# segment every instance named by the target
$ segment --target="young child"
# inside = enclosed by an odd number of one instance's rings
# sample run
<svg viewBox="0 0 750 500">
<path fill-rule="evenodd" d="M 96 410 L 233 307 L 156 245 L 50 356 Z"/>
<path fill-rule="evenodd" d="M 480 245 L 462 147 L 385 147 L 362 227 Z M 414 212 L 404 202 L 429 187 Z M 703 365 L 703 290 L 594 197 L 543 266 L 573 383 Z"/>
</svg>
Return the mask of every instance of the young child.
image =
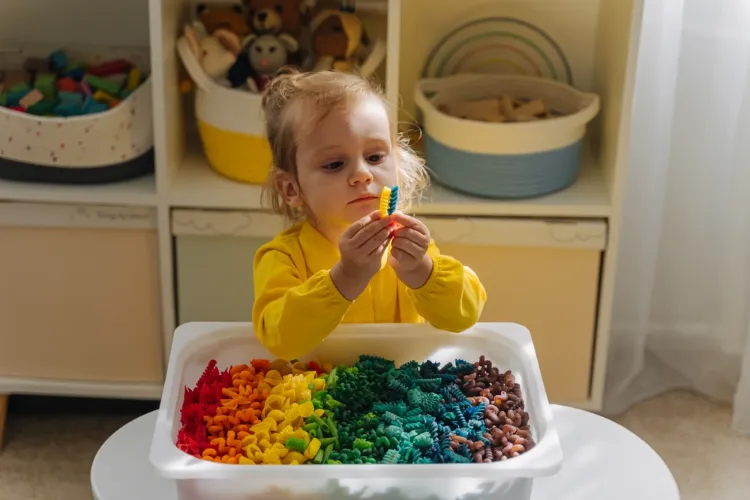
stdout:
<svg viewBox="0 0 750 500">
<path fill-rule="evenodd" d="M 404 143 L 392 136 L 388 102 L 376 88 L 358 76 L 341 72 L 285 73 L 274 78 L 263 97 L 266 126 L 274 163 L 268 186 L 272 208 L 296 223 L 259 249 L 255 256 L 253 321 L 257 336 L 272 354 L 288 360 L 303 356 L 323 341 L 340 323 L 405 322 L 427 322 L 440 329 L 460 333 L 478 321 L 487 295 L 477 276 L 455 259 L 441 254 L 431 238 L 428 228 L 420 221 L 399 211 L 382 219 L 379 214 L 379 197 L 384 186 L 399 185 L 399 204 L 404 211 L 420 194 L 429 180 L 423 164 Z M 387 265 L 381 265 L 387 251 Z"/>
</svg>

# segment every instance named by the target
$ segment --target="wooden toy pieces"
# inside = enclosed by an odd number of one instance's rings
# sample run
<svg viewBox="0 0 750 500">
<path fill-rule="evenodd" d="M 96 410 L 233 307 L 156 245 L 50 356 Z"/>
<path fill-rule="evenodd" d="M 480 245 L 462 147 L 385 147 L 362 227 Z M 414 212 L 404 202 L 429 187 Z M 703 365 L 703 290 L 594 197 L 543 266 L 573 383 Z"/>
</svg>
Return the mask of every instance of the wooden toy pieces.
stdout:
<svg viewBox="0 0 750 500">
<path fill-rule="evenodd" d="M 40 116 L 50 116 L 65 117 L 102 112 L 115 106 L 137 89 L 145 79 L 141 70 L 131 61 L 124 59 L 115 59 L 87 64 L 70 61 L 66 53 L 61 50 L 53 51 L 47 58 L 32 57 L 25 60 L 21 68 L 0 69 L 0 106 L 10 109 Z"/>
<path fill-rule="evenodd" d="M 397 209 L 398 195 L 399 190 L 398 186 L 394 186 L 390 188 L 386 187 L 383 188 L 380 198 L 379 210 L 382 217 L 385 217 L 392 214 Z"/>
<path fill-rule="evenodd" d="M 441 111 L 454 117 L 469 120 L 495 123 L 508 122 L 527 122 L 553 118 L 563 114 L 551 109 L 542 99 L 524 99 L 505 95 L 498 98 L 481 99 L 450 102 L 440 106 Z"/>
</svg>

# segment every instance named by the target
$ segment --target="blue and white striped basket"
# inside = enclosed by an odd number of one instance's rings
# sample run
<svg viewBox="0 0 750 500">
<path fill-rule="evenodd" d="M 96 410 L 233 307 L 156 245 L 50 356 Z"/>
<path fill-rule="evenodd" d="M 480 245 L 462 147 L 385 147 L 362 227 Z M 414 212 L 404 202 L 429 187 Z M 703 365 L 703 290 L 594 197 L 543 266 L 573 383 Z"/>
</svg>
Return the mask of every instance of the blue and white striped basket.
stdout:
<svg viewBox="0 0 750 500">
<path fill-rule="evenodd" d="M 566 83 L 542 77 L 506 74 L 456 74 L 445 77 L 421 79 L 415 87 L 415 101 L 422 114 L 426 162 L 437 182 L 455 190 L 482 197 L 505 199 L 529 198 L 548 194 L 567 188 L 575 182 L 580 168 L 582 144 L 588 123 L 598 114 L 600 103 L 598 95 L 579 91 Z M 441 111 L 440 106 L 453 101 L 495 98 L 505 95 L 542 99 L 548 106 L 564 114 L 560 116 L 531 122 L 491 123 L 467 120 L 451 116 Z"/>
</svg>

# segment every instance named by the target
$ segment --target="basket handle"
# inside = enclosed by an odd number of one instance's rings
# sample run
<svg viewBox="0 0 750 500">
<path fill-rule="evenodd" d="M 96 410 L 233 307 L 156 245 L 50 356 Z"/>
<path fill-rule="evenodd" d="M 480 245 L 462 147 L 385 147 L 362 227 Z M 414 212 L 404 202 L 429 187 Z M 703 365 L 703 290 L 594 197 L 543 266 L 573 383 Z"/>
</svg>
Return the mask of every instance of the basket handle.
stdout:
<svg viewBox="0 0 750 500">
<path fill-rule="evenodd" d="M 198 87 L 205 91 L 209 91 L 215 84 L 212 80 L 206 73 L 197 61 L 193 52 L 191 49 L 187 40 L 184 36 L 181 36 L 177 43 L 177 49 L 181 59 L 188 73 Z"/>
<path fill-rule="evenodd" d="M 454 87 L 461 86 L 474 82 L 480 76 L 475 74 L 466 74 L 455 74 L 447 77 L 437 78 L 425 78 L 418 81 L 415 86 L 413 98 L 416 104 L 421 110 L 432 106 L 428 96 Z"/>
</svg>

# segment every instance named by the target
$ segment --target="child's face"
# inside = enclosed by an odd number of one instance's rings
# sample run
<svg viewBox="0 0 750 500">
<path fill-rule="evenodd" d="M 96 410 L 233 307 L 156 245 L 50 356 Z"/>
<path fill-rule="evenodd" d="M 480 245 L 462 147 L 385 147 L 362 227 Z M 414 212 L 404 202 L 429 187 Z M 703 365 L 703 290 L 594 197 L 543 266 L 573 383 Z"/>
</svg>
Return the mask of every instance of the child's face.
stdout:
<svg viewBox="0 0 750 500">
<path fill-rule="evenodd" d="M 377 97 L 369 96 L 356 99 L 341 109 L 334 109 L 310 130 L 301 130 L 298 135 L 297 164 L 297 180 L 302 202 L 317 224 L 331 227 L 346 226 L 378 209 L 380 192 L 384 186 L 391 186 L 397 183 L 397 164 L 391 138 L 389 118 L 386 109 Z"/>
</svg>

